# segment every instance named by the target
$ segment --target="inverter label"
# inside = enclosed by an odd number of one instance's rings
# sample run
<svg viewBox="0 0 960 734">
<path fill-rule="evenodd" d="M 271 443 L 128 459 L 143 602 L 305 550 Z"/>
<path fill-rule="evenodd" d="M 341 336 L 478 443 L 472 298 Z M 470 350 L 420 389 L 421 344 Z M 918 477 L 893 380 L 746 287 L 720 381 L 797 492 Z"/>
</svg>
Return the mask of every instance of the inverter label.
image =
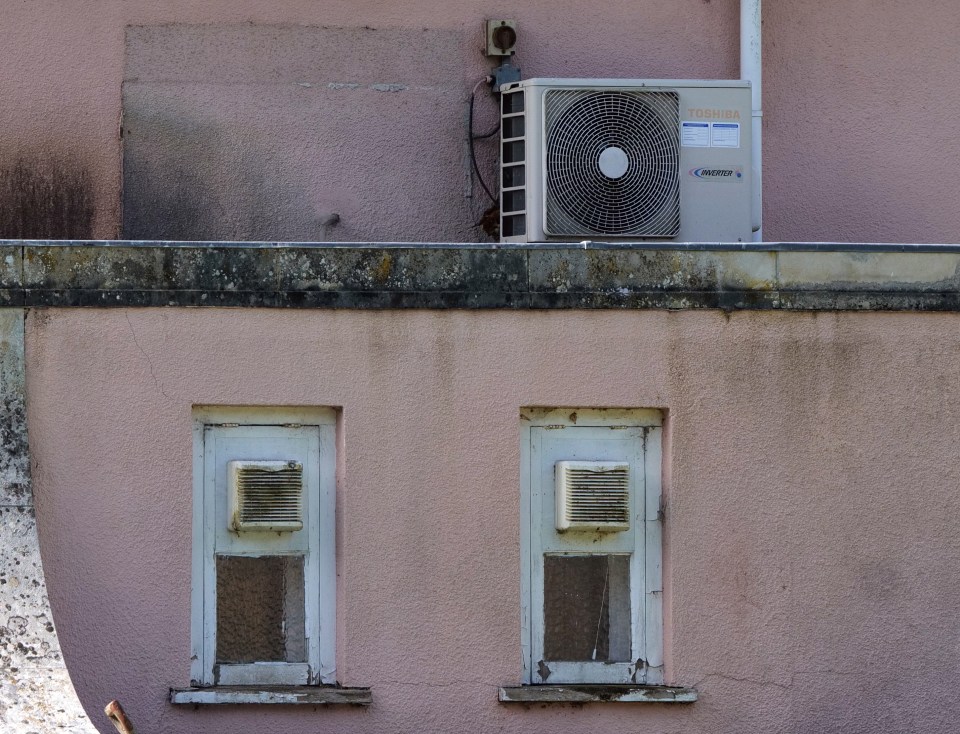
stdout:
<svg viewBox="0 0 960 734">
<path fill-rule="evenodd" d="M 733 167 L 700 167 L 689 170 L 689 175 L 703 181 L 717 182 L 738 183 L 744 179 L 744 174 L 743 167 L 737 166 Z"/>
</svg>

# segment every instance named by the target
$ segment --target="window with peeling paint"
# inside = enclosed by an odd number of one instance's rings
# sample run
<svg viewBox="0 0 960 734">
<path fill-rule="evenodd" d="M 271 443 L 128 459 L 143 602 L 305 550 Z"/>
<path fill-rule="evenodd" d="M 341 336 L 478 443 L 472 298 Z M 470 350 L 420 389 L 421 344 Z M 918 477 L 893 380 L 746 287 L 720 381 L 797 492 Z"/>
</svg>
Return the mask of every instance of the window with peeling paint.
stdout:
<svg viewBox="0 0 960 734">
<path fill-rule="evenodd" d="M 314 685 L 334 682 L 335 604 L 335 446 L 336 414 L 333 409 L 293 409 L 198 407 L 194 411 L 194 568 L 191 678 L 194 685 Z"/>
<path fill-rule="evenodd" d="M 657 410 L 525 409 L 521 411 L 523 594 L 524 681 L 529 684 L 612 683 L 663 684 L 661 591 L 662 521 L 660 512 L 662 416 Z"/>
</svg>

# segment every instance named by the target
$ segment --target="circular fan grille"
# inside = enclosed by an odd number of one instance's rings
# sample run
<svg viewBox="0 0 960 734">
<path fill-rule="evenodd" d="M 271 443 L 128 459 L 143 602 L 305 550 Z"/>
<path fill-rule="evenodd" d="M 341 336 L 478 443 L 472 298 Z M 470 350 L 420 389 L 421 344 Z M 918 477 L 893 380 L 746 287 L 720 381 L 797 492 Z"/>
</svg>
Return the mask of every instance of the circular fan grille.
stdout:
<svg viewBox="0 0 960 734">
<path fill-rule="evenodd" d="M 555 235 L 605 234 L 613 235 L 672 236 L 679 232 L 679 119 L 677 94 L 670 92 L 603 90 L 549 90 L 545 99 L 546 149 L 547 231 Z"/>
</svg>

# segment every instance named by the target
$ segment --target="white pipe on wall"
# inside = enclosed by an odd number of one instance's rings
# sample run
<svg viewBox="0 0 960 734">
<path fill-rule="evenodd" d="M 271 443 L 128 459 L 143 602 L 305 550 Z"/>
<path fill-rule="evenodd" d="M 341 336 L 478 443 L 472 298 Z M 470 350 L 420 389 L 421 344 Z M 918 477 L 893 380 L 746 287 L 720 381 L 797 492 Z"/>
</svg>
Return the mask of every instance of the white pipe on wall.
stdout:
<svg viewBox="0 0 960 734">
<path fill-rule="evenodd" d="M 761 29 L 761 0 L 740 0 L 740 49 L 741 79 L 751 81 L 752 109 L 752 131 L 753 203 L 752 212 L 754 236 L 754 241 L 759 242 L 763 241 L 762 228 L 762 56 Z"/>
</svg>

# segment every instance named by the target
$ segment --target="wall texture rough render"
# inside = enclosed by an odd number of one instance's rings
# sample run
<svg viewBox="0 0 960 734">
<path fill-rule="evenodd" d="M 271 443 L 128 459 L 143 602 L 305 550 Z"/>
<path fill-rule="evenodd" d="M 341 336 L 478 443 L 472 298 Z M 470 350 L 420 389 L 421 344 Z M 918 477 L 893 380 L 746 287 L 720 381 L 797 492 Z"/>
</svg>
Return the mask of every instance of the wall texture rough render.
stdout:
<svg viewBox="0 0 960 734">
<path fill-rule="evenodd" d="M 28 410 L 39 523 L 52 607 L 81 700 L 90 708 L 116 695 L 142 731 L 168 734 L 325 731 L 441 734 L 452 731 L 557 732 L 637 731 L 686 734 L 953 732 L 960 717 L 956 655 L 960 642 L 957 532 L 960 428 L 960 336 L 957 313 L 890 313 L 685 310 L 504 311 L 51 308 L 27 319 Z M 193 404 L 342 406 L 338 500 L 338 679 L 346 686 L 371 686 L 374 703 L 369 707 L 173 707 L 166 690 L 189 684 L 192 410 Z M 512 706 L 497 703 L 497 687 L 520 682 L 519 412 L 521 406 L 655 406 L 668 410 L 665 577 L 667 680 L 697 688 L 701 698 L 690 706 Z"/>
<path fill-rule="evenodd" d="M 46 734 L 51 731 L 66 734 L 87 734 L 94 731 L 78 700 L 65 666 L 52 620 L 40 555 L 31 487 L 24 404 L 23 333 L 24 312 L 19 309 L 0 309 L 0 730 L 18 734 Z"/>
<path fill-rule="evenodd" d="M 487 205 L 476 186 L 469 200 L 465 132 L 467 92 L 490 66 L 479 52 L 482 18 L 512 16 L 521 26 L 518 61 L 526 77 L 732 78 L 738 71 L 738 0 L 650 0 L 587 5 L 569 0 L 532 0 L 510 7 L 457 0 L 382 3 L 375 0 L 221 0 L 154 2 L 147 0 L 39 0 L 7 5 L 0 34 L 0 64 L 11 71 L 0 80 L 2 140 L 0 169 L 35 160 L 43 171 L 65 169 L 65 181 L 85 181 L 95 209 L 90 228 L 94 237 L 116 237 L 121 227 L 121 108 L 127 105 L 132 129 L 129 207 L 141 206 L 165 176 L 154 176 L 178 140 L 196 169 L 160 200 L 181 210 L 165 226 L 191 236 L 210 229 L 259 236 L 318 240 L 477 239 L 476 217 Z M 769 240 L 957 242 L 960 226 L 952 183 L 960 141 L 947 121 L 960 117 L 960 90 L 944 81 L 960 75 L 955 39 L 960 32 L 960 5 L 953 0 L 926 0 L 921 6 L 887 0 L 793 0 L 764 5 L 765 239 Z M 323 38 L 316 59 L 350 61 L 334 74 L 306 65 L 304 77 L 250 81 L 259 68 L 296 72 L 306 46 L 289 38 Z M 166 81 L 141 68 L 151 37 L 171 42 L 163 65 Z M 219 62 L 189 43 L 200 38 L 233 40 Z M 258 207 L 243 209 L 258 194 L 277 203 L 283 220 Z M 128 208 L 129 226 L 140 234 L 157 223 Z M 492 181 L 495 140 L 481 144 L 481 162 Z M 478 128 L 488 129 L 494 118 L 491 100 L 482 99 Z M 328 228 L 319 222 L 330 211 L 342 214 L 341 224 Z M 161 114 L 164 103 L 178 114 L 173 120 Z M 137 142 L 144 130 L 156 137 Z"/>
<path fill-rule="evenodd" d="M 124 193 L 123 237 L 131 239 L 336 241 L 377 240 L 415 241 L 430 238 L 453 241 L 475 240 L 483 235 L 474 225 L 490 202 L 469 196 L 466 161 L 462 70 L 470 64 L 471 35 L 459 30 L 343 28 L 288 26 L 173 26 L 129 28 L 126 33 L 126 65 L 123 89 Z"/>
</svg>

